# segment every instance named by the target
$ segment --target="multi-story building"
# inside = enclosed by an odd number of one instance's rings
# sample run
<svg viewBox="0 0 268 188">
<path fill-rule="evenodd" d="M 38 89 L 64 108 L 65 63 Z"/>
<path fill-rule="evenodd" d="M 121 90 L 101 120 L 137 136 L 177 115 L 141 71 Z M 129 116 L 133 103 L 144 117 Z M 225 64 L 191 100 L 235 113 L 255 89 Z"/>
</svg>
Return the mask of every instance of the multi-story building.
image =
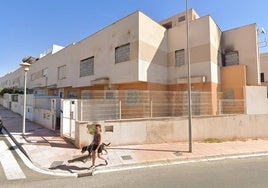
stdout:
<svg viewBox="0 0 268 188">
<path fill-rule="evenodd" d="M 186 34 L 186 16 L 184 12 L 158 23 L 140 11 L 137 11 L 126 17 L 121 19 L 90 36 L 76 43 L 71 44 L 63 49 L 54 45 L 55 49 L 41 55 L 39 59 L 31 65 L 28 75 L 27 87 L 33 90 L 35 94 L 52 95 L 68 98 L 92 98 L 91 90 L 126 90 L 133 92 L 140 90 L 175 91 L 187 91 Z M 259 53 L 257 43 L 258 39 L 256 23 L 226 31 L 222 31 L 210 15 L 200 17 L 195 10 L 190 8 L 189 12 L 190 41 L 189 41 L 192 89 L 195 93 L 204 92 L 211 93 L 210 99 L 211 106 L 210 110 L 212 114 L 217 114 L 217 99 L 219 91 L 223 93 L 224 98 L 231 99 L 244 99 L 243 87 L 247 85 L 260 85 L 260 70 Z M 1 78 L 0 79 L 1 87 L 13 87 L 22 88 L 23 71 L 20 69 Z"/>
</svg>

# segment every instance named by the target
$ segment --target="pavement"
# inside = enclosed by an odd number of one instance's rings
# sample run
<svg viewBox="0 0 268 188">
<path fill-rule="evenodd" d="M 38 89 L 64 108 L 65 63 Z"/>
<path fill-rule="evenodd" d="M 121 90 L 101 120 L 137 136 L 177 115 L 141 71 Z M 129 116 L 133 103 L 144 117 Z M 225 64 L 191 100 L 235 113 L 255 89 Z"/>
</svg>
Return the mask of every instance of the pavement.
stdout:
<svg viewBox="0 0 268 188">
<path fill-rule="evenodd" d="M 2 117 L 4 126 L 7 133 L 12 138 L 13 146 L 19 148 L 18 153 L 22 153 L 22 157 L 28 167 L 34 170 L 42 173 L 60 176 L 69 176 L 82 177 L 101 173 L 148 167 L 170 165 L 194 162 L 216 160 L 220 160 L 230 158 L 235 158 L 259 156 L 268 156 L 268 140 L 262 139 L 235 140 L 216 143 L 193 142 L 192 147 L 192 153 L 189 152 L 189 144 L 181 142 L 157 144 L 131 145 L 121 146 L 112 146 L 108 147 L 108 154 L 103 156 L 108 160 L 109 164 L 105 166 L 103 161 L 99 159 L 96 160 L 97 167 L 93 171 L 88 169 L 91 165 L 91 160 L 84 162 L 86 158 L 86 154 L 82 154 L 80 149 L 73 145 L 71 141 L 63 138 L 55 132 L 33 122 L 26 120 L 26 133 L 22 137 L 22 117 L 0 105 L 0 116 Z"/>
</svg>

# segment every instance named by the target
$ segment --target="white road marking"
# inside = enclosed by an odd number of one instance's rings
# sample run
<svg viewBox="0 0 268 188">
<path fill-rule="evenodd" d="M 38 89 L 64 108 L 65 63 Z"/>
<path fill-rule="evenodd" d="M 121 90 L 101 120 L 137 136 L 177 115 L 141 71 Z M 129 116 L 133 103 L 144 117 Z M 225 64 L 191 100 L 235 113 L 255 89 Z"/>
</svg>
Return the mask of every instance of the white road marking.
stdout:
<svg viewBox="0 0 268 188">
<path fill-rule="evenodd" d="M 4 141 L 0 141 L 0 159 L 3 169 L 8 180 L 23 179 L 27 178 L 26 177 L 16 160 L 12 153 L 9 149 L 5 142 Z"/>
</svg>

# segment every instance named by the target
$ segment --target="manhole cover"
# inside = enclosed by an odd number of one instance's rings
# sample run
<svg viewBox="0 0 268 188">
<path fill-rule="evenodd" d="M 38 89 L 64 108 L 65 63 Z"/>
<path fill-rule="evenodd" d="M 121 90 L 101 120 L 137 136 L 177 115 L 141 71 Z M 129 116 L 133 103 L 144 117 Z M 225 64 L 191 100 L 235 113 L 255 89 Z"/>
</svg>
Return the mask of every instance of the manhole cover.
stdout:
<svg viewBox="0 0 268 188">
<path fill-rule="evenodd" d="M 125 155 L 120 157 L 124 160 L 132 160 L 133 158 L 129 155 Z"/>
<path fill-rule="evenodd" d="M 59 166 L 63 164 L 63 161 L 54 161 L 50 166 L 50 168 L 53 168 Z"/>
<path fill-rule="evenodd" d="M 173 154 L 178 157 L 183 155 L 182 154 L 181 152 L 180 152 L 174 152 Z"/>
</svg>

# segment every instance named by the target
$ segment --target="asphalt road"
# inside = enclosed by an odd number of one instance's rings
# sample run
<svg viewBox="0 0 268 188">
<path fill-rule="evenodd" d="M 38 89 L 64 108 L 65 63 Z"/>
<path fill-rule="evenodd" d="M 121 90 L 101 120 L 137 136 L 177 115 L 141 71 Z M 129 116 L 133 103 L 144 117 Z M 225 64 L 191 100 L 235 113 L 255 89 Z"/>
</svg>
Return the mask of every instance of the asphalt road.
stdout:
<svg viewBox="0 0 268 188">
<path fill-rule="evenodd" d="M 80 178 L 68 177 L 59 177 L 41 174 L 26 167 L 13 149 L 12 149 L 4 136 L 0 134 L 0 159 L 1 163 L 0 168 L 0 188 L 22 187 L 33 188 L 37 187 L 56 188 L 61 187 L 68 188 L 79 187 L 114 188 L 112 187 L 119 188 L 141 188 L 145 187 L 162 188 L 181 188 L 179 187 L 188 188 L 186 187 L 193 188 L 197 187 L 200 188 L 226 188 L 238 187 L 249 188 L 268 187 L 268 157 L 261 157 L 237 159 L 230 159 L 226 160 L 184 164 L 169 166 L 157 167 L 140 169 L 116 172 L 99 174 L 92 176 Z"/>
</svg>

